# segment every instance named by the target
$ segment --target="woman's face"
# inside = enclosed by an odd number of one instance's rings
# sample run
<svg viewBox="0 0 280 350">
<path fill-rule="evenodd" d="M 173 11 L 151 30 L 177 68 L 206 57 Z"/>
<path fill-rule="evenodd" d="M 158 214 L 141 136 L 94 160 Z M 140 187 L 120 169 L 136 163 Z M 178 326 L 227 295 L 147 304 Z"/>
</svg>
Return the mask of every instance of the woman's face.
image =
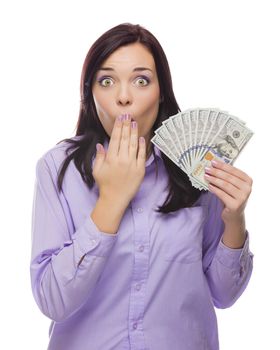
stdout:
<svg viewBox="0 0 280 350">
<path fill-rule="evenodd" d="M 130 113 L 133 120 L 137 121 L 138 125 L 138 137 L 142 136 L 145 137 L 147 148 L 147 157 L 150 153 L 150 140 L 152 136 L 152 127 L 157 117 L 159 107 L 160 93 L 160 89 L 154 60 L 152 55 L 145 46 L 139 43 L 134 43 L 126 46 L 122 46 L 111 54 L 103 63 L 97 73 L 93 83 L 92 90 L 93 97 L 99 118 L 107 134 L 110 136 L 112 131 L 115 119 L 121 114 Z"/>
</svg>

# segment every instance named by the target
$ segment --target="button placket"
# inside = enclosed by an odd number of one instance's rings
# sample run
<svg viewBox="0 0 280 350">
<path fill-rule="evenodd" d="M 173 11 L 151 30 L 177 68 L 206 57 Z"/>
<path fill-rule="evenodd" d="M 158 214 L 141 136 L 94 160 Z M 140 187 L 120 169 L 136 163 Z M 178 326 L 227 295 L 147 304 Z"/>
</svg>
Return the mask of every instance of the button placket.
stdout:
<svg viewBox="0 0 280 350">
<path fill-rule="evenodd" d="M 149 236 L 148 217 L 144 207 L 135 201 L 132 204 L 132 211 L 134 219 L 135 227 L 133 238 L 134 250 L 134 259 L 133 272 L 131 282 L 130 293 L 129 320 L 131 332 L 129 336 L 131 344 L 136 344 L 140 347 L 140 343 L 142 348 L 146 348 L 145 339 L 142 325 L 144 313 L 144 307 L 145 285 L 148 275 L 148 271 L 149 257 L 148 253 L 149 247 Z"/>
</svg>

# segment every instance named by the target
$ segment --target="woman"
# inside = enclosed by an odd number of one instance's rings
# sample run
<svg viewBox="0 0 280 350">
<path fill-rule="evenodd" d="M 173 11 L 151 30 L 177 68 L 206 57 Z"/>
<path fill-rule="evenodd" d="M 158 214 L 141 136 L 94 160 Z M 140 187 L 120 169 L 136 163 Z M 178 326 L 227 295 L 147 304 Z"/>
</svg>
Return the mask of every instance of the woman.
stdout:
<svg viewBox="0 0 280 350">
<path fill-rule="evenodd" d="M 249 236 L 245 226 L 244 209 L 252 188 L 252 179 L 242 171 L 228 164 L 219 162 L 209 169 L 207 179 L 211 185 L 211 191 L 200 191 L 192 186 L 186 174 L 149 142 L 154 132 L 166 118 L 180 111 L 173 92 L 170 72 L 166 57 L 157 39 L 147 30 L 139 25 L 121 24 L 107 31 L 92 45 L 84 62 L 81 79 L 81 104 L 76 136 L 62 141 L 44 154 L 37 162 L 33 212 L 31 278 L 34 297 L 41 311 L 51 319 L 49 350 L 63 349 L 104 350 L 110 349 L 217 350 L 219 346 L 216 314 L 214 308 L 228 308 L 241 296 L 249 281 L 253 266 L 253 255 L 249 249 Z"/>
</svg>

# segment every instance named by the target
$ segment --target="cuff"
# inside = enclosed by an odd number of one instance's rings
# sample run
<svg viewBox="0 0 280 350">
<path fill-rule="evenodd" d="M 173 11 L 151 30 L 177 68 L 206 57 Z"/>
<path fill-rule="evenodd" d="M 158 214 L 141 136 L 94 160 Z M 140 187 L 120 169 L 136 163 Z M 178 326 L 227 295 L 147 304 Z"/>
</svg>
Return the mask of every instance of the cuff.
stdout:
<svg viewBox="0 0 280 350">
<path fill-rule="evenodd" d="M 255 256 L 250 252 L 249 247 L 249 233 L 246 229 L 245 235 L 246 233 L 246 238 L 244 244 L 242 248 L 236 249 L 228 247 L 222 242 L 222 238 L 221 238 L 216 251 L 215 258 L 222 264 L 229 268 L 239 268 L 240 266 L 244 269 L 248 256 Z"/>
<path fill-rule="evenodd" d="M 117 239 L 118 233 L 114 234 L 110 234 L 99 230 L 98 228 L 89 215 L 85 220 L 84 225 L 77 230 L 72 239 L 75 240 L 79 247 L 81 256 L 90 252 L 94 250 L 94 255 L 97 256 L 104 257 L 108 256 L 112 247 Z"/>
</svg>

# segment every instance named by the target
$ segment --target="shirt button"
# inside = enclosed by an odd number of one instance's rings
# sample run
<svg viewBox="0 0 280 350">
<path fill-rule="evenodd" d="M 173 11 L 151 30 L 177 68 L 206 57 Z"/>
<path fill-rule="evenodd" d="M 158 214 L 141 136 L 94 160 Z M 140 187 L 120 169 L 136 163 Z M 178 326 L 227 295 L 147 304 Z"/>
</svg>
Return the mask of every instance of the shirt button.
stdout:
<svg viewBox="0 0 280 350">
<path fill-rule="evenodd" d="M 133 329 L 137 329 L 137 324 L 136 321 L 133 325 Z"/>
<path fill-rule="evenodd" d="M 136 289 L 138 292 L 141 288 L 141 284 L 136 284 Z"/>
<path fill-rule="evenodd" d="M 139 207 L 138 209 L 137 207 L 137 212 L 140 213 L 144 212 L 143 211 L 143 208 Z"/>
<path fill-rule="evenodd" d="M 144 246 L 142 245 L 139 246 L 139 251 L 142 252 L 143 252 L 144 248 Z"/>
<path fill-rule="evenodd" d="M 96 240 L 92 239 L 92 243 L 95 244 L 96 244 Z"/>
</svg>

